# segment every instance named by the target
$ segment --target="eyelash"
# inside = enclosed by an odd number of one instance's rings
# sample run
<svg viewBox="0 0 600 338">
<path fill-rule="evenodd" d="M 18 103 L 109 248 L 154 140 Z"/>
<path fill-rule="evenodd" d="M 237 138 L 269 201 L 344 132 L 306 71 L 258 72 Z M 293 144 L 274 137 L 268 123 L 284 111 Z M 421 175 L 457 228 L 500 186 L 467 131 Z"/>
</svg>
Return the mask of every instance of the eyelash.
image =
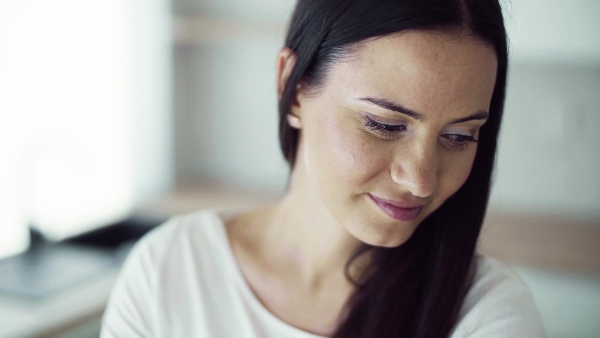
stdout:
<svg viewBox="0 0 600 338">
<path fill-rule="evenodd" d="M 384 124 L 376 121 L 367 116 L 365 116 L 366 121 L 365 126 L 371 130 L 376 132 L 379 136 L 385 139 L 391 139 L 395 138 L 397 134 L 401 132 L 406 131 L 406 125 L 396 125 Z"/>
<path fill-rule="evenodd" d="M 381 123 L 374 120 L 367 116 L 365 116 L 366 121 L 364 126 L 377 133 L 382 139 L 394 139 L 402 132 L 407 130 L 406 125 L 393 125 Z M 448 143 L 448 144 L 453 150 L 462 151 L 467 149 L 470 143 L 474 143 L 476 144 L 479 142 L 473 137 L 468 135 L 456 134 L 444 134 L 443 137 Z"/>
<path fill-rule="evenodd" d="M 462 151 L 466 150 L 468 148 L 469 144 L 473 143 L 477 144 L 479 142 L 474 137 L 466 135 L 456 134 L 446 134 L 442 136 L 450 143 L 450 146 L 454 149 L 452 150 Z"/>
</svg>

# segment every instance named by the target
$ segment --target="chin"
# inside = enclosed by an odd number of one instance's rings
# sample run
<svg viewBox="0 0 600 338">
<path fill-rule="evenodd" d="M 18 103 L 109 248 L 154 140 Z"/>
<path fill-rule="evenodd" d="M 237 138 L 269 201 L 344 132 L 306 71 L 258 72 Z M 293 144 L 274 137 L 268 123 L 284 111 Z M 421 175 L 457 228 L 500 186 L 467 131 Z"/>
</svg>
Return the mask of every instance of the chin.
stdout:
<svg viewBox="0 0 600 338">
<path fill-rule="evenodd" d="M 404 224 L 399 224 L 392 224 L 372 226 L 366 228 L 362 227 L 358 229 L 348 229 L 349 232 L 360 241 L 368 245 L 377 247 L 392 248 L 397 247 L 408 241 L 414 232 L 414 227 Z"/>
</svg>

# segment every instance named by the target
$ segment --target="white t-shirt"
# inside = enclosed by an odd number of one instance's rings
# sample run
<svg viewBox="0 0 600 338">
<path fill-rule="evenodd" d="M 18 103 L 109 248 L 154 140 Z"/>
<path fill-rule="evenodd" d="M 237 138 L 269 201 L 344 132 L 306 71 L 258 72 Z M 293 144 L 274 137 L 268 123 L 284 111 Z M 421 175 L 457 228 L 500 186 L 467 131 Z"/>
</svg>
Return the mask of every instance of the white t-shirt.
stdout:
<svg viewBox="0 0 600 338">
<path fill-rule="evenodd" d="M 152 231 L 138 242 L 127 259 L 111 295 L 103 320 L 101 338 L 124 338 L 145 337 L 186 338 L 195 337 L 228 338 L 246 337 L 251 338 L 314 338 L 321 337 L 301 330 L 287 324 L 268 311 L 255 296 L 244 279 L 233 255 L 225 229 L 222 216 L 216 212 L 204 211 L 174 218 Z M 450 337 L 522 337 L 533 338 L 545 336 L 540 320 L 528 289 L 518 277 L 505 266 L 493 259 L 479 256 L 476 278 L 462 308 L 459 321 Z"/>
</svg>

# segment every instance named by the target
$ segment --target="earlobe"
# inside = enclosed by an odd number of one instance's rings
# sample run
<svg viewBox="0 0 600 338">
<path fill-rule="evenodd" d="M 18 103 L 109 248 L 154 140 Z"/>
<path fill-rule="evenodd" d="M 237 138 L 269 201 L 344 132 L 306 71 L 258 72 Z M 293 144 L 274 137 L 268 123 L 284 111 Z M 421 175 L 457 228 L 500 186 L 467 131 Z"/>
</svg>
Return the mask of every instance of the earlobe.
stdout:
<svg viewBox="0 0 600 338">
<path fill-rule="evenodd" d="M 301 122 L 299 117 L 295 115 L 292 114 L 288 114 L 287 117 L 288 124 L 293 128 L 297 129 L 301 129 Z"/>
</svg>

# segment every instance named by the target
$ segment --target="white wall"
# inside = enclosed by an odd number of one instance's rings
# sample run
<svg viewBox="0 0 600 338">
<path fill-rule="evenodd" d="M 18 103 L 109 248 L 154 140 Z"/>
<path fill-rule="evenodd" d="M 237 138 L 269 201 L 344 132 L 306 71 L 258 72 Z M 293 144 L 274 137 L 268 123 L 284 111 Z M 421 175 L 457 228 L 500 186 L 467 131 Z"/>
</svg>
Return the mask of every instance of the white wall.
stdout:
<svg viewBox="0 0 600 338">
<path fill-rule="evenodd" d="M 497 174 L 492 202 L 497 207 L 526 212 L 576 214 L 580 217 L 600 217 L 600 131 L 600 64 L 590 65 L 527 63 L 515 62 L 510 68 L 505 114 L 500 139 Z"/>
<path fill-rule="evenodd" d="M 279 149 L 277 131 L 277 103 L 275 83 L 275 56 L 280 47 L 278 42 L 270 39 L 250 38 L 248 40 L 215 42 L 198 47 L 182 47 L 177 49 L 175 62 L 176 82 L 176 99 L 183 99 L 176 104 L 175 129 L 176 163 L 177 177 L 182 180 L 195 177 L 208 179 L 209 183 L 230 185 L 263 190 L 277 190 L 282 188 L 287 178 L 287 168 Z"/>
<path fill-rule="evenodd" d="M 500 0 L 505 10 L 505 17 L 506 25 L 512 47 L 511 53 L 514 60 L 546 63 L 550 62 L 557 63 L 565 62 L 572 63 L 586 63 L 597 64 L 600 60 L 600 40 L 598 36 L 600 32 L 600 21 L 597 16 L 600 11 L 600 1 L 594 0 Z"/>
<path fill-rule="evenodd" d="M 600 0 L 515 0 L 504 1 L 506 24 L 510 42 L 511 65 L 509 71 L 505 117 L 501 133 L 496 182 L 491 203 L 497 207 L 516 211 L 557 214 L 564 213 L 578 217 L 595 219 L 600 216 L 600 149 L 600 133 L 596 130 L 600 125 L 600 21 L 596 18 L 600 10 Z"/>
</svg>

